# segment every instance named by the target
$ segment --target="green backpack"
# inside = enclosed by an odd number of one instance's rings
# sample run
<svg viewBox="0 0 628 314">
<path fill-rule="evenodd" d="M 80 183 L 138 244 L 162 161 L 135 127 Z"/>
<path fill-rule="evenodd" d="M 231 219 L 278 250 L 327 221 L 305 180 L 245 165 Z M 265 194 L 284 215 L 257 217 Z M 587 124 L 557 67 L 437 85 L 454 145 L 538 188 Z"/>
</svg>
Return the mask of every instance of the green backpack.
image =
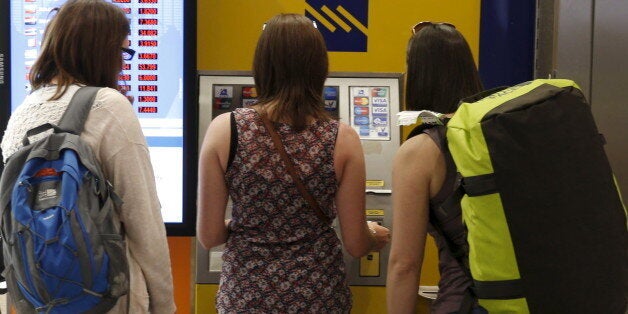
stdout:
<svg viewBox="0 0 628 314">
<path fill-rule="evenodd" d="M 455 114 L 447 124 L 448 145 L 462 179 L 464 195 L 461 201 L 464 222 L 468 230 L 468 263 L 474 283 L 473 290 L 481 305 L 492 313 L 626 313 L 627 258 L 628 240 L 626 212 L 604 149 L 604 139 L 598 132 L 588 103 L 576 84 L 569 80 L 550 79 L 526 82 L 512 87 L 484 92 L 464 100 Z"/>
</svg>

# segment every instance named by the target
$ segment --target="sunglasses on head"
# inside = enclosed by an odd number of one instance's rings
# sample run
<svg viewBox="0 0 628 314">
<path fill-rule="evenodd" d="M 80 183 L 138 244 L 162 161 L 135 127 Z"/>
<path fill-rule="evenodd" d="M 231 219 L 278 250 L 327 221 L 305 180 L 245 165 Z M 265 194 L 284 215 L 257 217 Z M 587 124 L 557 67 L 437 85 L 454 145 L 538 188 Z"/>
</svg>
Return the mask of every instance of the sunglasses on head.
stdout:
<svg viewBox="0 0 628 314">
<path fill-rule="evenodd" d="M 416 34 L 423 28 L 427 26 L 433 25 L 434 26 L 440 26 L 442 25 L 450 27 L 455 29 L 455 25 L 445 22 L 435 22 L 427 21 L 423 21 L 416 24 L 411 28 L 412 34 Z"/>
<path fill-rule="evenodd" d="M 317 25 L 316 21 L 312 20 L 312 24 L 315 29 L 319 28 L 317 26 Z M 264 23 L 262 26 L 262 30 L 265 30 L 267 23 Z"/>
</svg>

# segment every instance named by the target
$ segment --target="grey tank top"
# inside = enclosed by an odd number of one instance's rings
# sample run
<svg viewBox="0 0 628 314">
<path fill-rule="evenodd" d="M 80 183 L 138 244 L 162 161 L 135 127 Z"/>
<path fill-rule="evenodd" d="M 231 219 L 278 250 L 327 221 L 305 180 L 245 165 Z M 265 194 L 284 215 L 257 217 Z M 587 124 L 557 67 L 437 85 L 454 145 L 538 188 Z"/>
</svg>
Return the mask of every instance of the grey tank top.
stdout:
<svg viewBox="0 0 628 314">
<path fill-rule="evenodd" d="M 459 246 L 466 246 L 466 230 L 463 224 L 460 209 L 445 213 L 441 208 L 442 204 L 452 195 L 457 187 L 457 170 L 447 146 L 445 135 L 446 126 L 438 126 L 421 131 L 430 137 L 437 145 L 445 157 L 446 167 L 446 177 L 441 188 L 435 197 L 430 199 L 429 209 L 433 218 L 438 220 L 442 232 L 446 233 L 451 241 Z M 431 312 L 437 314 L 448 314 L 459 310 L 466 291 L 472 284 L 471 280 L 462 268 L 459 262 L 453 257 L 448 248 L 444 235 L 438 232 L 430 222 L 428 226 L 428 233 L 434 237 L 439 253 L 439 271 L 440 275 L 438 296 L 432 304 Z"/>
</svg>

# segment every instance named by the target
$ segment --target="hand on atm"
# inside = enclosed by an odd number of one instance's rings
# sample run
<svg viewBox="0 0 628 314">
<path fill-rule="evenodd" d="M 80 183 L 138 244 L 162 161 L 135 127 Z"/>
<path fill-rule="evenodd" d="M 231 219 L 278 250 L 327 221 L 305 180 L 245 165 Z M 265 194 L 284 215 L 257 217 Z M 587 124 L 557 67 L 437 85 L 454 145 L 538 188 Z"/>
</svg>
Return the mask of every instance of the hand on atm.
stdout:
<svg viewBox="0 0 628 314">
<path fill-rule="evenodd" d="M 372 251 L 379 251 L 389 243 L 391 238 L 390 230 L 374 221 L 366 221 L 373 240 L 373 245 Z"/>
</svg>

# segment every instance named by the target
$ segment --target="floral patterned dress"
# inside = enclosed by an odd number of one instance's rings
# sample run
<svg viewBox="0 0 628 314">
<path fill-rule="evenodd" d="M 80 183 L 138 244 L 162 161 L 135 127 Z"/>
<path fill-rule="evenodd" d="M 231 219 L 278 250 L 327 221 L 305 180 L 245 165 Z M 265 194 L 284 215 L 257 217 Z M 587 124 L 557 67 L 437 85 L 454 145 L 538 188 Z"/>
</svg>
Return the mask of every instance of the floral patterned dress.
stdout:
<svg viewBox="0 0 628 314">
<path fill-rule="evenodd" d="M 223 264 L 217 301 L 217 307 L 220 313 L 349 313 L 351 306 L 351 297 L 346 278 L 341 243 L 335 232 L 329 224 L 323 222 L 308 205 L 297 189 L 257 112 L 249 108 L 241 108 L 233 112 L 237 127 L 237 149 L 226 175 L 229 192 L 233 202 L 232 220 L 229 226 L 230 233 L 223 256 Z M 275 127 L 304 184 L 330 219 L 336 217 L 336 209 L 334 200 L 337 189 L 333 160 L 334 147 L 338 130 L 338 121 L 315 121 L 303 131 L 296 133 L 288 124 L 274 123 Z"/>
</svg>

